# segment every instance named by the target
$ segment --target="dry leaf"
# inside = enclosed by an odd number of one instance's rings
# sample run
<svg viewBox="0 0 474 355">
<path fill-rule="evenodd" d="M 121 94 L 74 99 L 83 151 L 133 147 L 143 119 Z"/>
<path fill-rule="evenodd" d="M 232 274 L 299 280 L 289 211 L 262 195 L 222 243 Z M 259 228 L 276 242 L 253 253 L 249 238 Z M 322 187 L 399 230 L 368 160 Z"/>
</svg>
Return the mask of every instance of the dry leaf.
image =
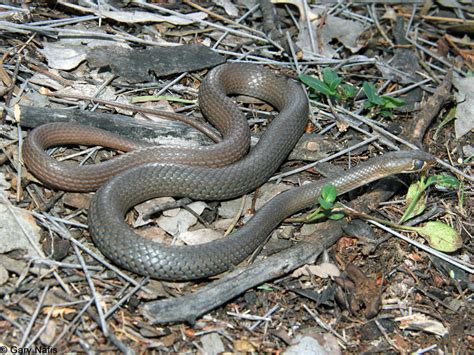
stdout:
<svg viewBox="0 0 474 355">
<path fill-rule="evenodd" d="M 340 271 L 335 264 L 324 262 L 317 265 L 306 265 L 295 270 L 292 274 L 293 277 L 299 277 L 303 275 L 308 276 L 313 275 L 317 276 L 321 278 L 336 277 L 340 277 Z"/>
</svg>

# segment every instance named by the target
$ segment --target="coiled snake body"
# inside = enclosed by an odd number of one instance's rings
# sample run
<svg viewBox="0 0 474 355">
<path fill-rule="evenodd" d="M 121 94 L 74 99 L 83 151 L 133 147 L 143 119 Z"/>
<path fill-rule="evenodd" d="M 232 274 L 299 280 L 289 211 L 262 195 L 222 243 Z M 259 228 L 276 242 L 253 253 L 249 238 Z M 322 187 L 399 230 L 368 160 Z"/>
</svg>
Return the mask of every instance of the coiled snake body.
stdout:
<svg viewBox="0 0 474 355">
<path fill-rule="evenodd" d="M 89 227 L 94 241 L 103 254 L 121 266 L 137 273 L 167 280 L 185 280 L 202 278 L 221 273 L 240 263 L 258 247 L 284 218 L 300 210 L 313 205 L 325 183 L 333 183 L 340 194 L 391 174 L 418 171 L 433 160 L 429 154 L 419 151 L 390 153 L 373 159 L 334 177 L 299 187 L 278 195 L 262 208 L 241 228 L 226 238 L 199 245 L 187 246 L 165 245 L 146 240 L 137 235 L 124 220 L 124 216 L 131 207 L 146 200 L 161 196 L 187 196 L 195 199 L 212 200 L 229 199 L 249 192 L 264 183 L 282 163 L 304 131 L 308 113 L 308 102 L 305 93 L 299 84 L 256 66 L 245 64 L 226 64 L 211 71 L 202 86 L 200 98 L 207 116 L 218 114 L 225 118 L 243 117 L 227 95 L 234 94 L 244 94 L 262 99 L 273 105 L 279 112 L 256 146 L 241 160 L 231 163 L 232 157 L 227 158 L 225 167 L 216 162 L 209 168 L 195 162 L 191 152 L 170 154 L 177 156 L 191 154 L 191 165 L 183 165 L 187 161 L 168 159 L 159 163 L 148 163 L 127 170 L 121 165 L 110 173 L 111 179 L 98 190 L 92 201 L 89 213 Z M 59 167 L 52 168 L 48 165 L 51 160 L 43 151 L 50 143 L 63 144 L 65 140 L 49 138 L 48 133 L 41 132 L 42 142 L 33 135 L 25 148 L 25 162 L 38 177 L 55 187 L 75 189 L 70 180 L 77 177 L 78 173 L 69 175 L 65 184 Z M 227 145 L 226 136 L 235 138 L 231 130 L 232 124 L 218 119 L 213 121 L 223 133 L 223 142 Z M 108 175 L 102 171 L 99 179 L 87 171 L 88 181 L 83 190 L 89 190 Z M 248 138 L 248 128 L 244 120 L 245 125 L 238 124 L 241 130 L 239 134 Z M 211 160 L 220 160 L 219 152 L 213 151 Z M 137 156 L 154 148 L 146 148 L 133 153 Z M 236 149 L 241 152 L 247 149 L 245 143 Z"/>
</svg>

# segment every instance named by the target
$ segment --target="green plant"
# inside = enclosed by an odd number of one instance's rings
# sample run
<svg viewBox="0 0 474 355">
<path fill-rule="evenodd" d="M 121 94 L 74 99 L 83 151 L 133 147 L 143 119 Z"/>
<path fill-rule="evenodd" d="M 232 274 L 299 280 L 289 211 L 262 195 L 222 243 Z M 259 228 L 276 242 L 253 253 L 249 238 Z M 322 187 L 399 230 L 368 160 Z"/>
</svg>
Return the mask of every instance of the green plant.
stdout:
<svg viewBox="0 0 474 355">
<path fill-rule="evenodd" d="M 358 90 L 357 88 L 351 85 L 347 84 L 341 84 L 343 79 L 334 71 L 328 68 L 324 68 L 322 72 L 322 76 L 323 80 L 318 79 L 314 77 L 308 75 L 302 74 L 299 77 L 300 80 L 309 87 L 315 90 L 315 91 L 332 99 L 340 100 L 341 99 L 346 99 L 354 96 Z"/>
<path fill-rule="evenodd" d="M 319 207 L 314 211 L 308 215 L 304 217 L 291 219 L 292 222 L 302 222 L 306 223 L 313 222 L 319 219 L 323 218 L 327 218 L 333 220 L 338 220 L 344 217 L 344 214 L 341 212 L 334 212 L 335 203 L 337 196 L 337 191 L 335 186 L 331 184 L 327 184 L 322 187 L 318 200 Z"/>
<path fill-rule="evenodd" d="M 459 181 L 454 176 L 444 175 L 435 175 L 427 178 L 423 175 L 418 181 L 410 185 L 406 197 L 407 207 L 399 222 L 402 223 L 422 213 L 426 207 L 426 191 L 428 187 L 435 184 L 439 187 L 454 189 L 458 188 L 460 185 Z"/>
<path fill-rule="evenodd" d="M 429 221 L 421 226 L 417 227 L 402 225 L 389 221 L 359 212 L 345 206 L 341 207 L 343 208 L 338 209 L 347 215 L 368 220 L 372 220 L 399 230 L 412 231 L 417 233 L 428 241 L 429 245 L 435 249 L 445 252 L 453 252 L 462 247 L 462 240 L 459 234 L 450 226 L 440 221 Z"/>
<path fill-rule="evenodd" d="M 390 116 L 391 114 L 390 110 L 405 105 L 405 101 L 394 97 L 386 96 L 382 96 L 378 95 L 375 87 L 372 83 L 364 82 L 363 85 L 363 90 L 368 100 L 364 103 L 364 107 L 368 109 L 373 109 L 375 108 L 380 110 L 379 114 L 386 116 Z"/>
<path fill-rule="evenodd" d="M 325 218 L 333 220 L 338 220 L 342 218 L 346 215 L 369 220 L 373 220 L 396 229 L 416 232 L 421 236 L 427 240 L 431 247 L 444 252 L 453 252 L 459 249 L 462 245 L 462 240 L 459 234 L 450 226 L 440 221 L 429 221 L 422 225 L 417 227 L 402 225 L 401 223 L 422 213 L 426 207 L 426 196 L 425 192 L 428 187 L 434 184 L 440 187 L 449 188 L 457 188 L 461 186 L 459 181 L 452 176 L 446 175 L 435 175 L 427 178 L 423 175 L 420 180 L 411 185 L 407 194 L 407 208 L 400 222 L 396 223 L 368 215 L 364 213 L 358 212 L 338 202 L 336 204 L 337 192 L 336 187 L 331 184 L 327 184 L 322 187 L 320 195 L 317 200 L 319 207 L 307 216 L 288 219 L 291 222 L 301 222 L 306 223 L 313 222 L 319 219 Z"/>
</svg>

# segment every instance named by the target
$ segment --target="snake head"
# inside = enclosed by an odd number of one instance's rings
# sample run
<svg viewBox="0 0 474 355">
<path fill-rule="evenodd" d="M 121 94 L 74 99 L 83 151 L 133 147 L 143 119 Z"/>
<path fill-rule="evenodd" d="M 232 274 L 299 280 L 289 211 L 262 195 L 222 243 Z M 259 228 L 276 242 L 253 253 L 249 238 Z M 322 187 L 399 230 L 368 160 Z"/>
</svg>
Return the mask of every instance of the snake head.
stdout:
<svg viewBox="0 0 474 355">
<path fill-rule="evenodd" d="M 435 165 L 436 161 L 434 156 L 426 152 L 419 150 L 404 152 L 398 152 L 398 154 L 402 155 L 401 160 L 404 166 L 403 173 L 409 173 L 425 171 L 429 168 Z"/>
</svg>

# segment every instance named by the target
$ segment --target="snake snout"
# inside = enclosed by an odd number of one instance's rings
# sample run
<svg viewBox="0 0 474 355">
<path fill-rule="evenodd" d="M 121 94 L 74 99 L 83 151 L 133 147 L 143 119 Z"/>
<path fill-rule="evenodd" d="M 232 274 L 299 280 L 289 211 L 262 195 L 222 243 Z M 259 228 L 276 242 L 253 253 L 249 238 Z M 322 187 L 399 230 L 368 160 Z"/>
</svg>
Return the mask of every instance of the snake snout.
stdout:
<svg viewBox="0 0 474 355">
<path fill-rule="evenodd" d="M 436 161 L 434 157 L 430 154 L 426 152 L 419 150 L 411 151 L 405 153 L 407 157 L 404 159 L 405 169 L 403 169 L 403 172 L 408 173 L 419 172 L 427 170 L 430 167 L 434 165 Z"/>
</svg>

